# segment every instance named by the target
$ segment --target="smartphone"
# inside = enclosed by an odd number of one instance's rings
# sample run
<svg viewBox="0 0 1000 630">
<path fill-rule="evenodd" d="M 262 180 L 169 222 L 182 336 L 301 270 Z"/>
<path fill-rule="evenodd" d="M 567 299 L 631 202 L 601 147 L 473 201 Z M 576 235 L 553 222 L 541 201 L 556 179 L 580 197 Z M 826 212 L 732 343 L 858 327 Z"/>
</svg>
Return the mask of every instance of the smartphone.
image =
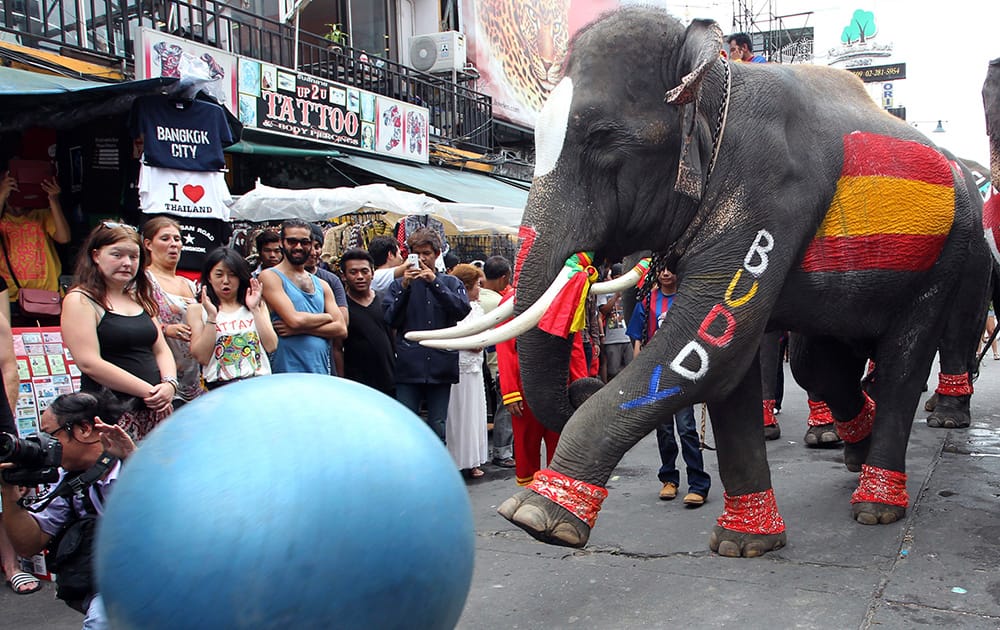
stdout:
<svg viewBox="0 0 1000 630">
<path fill-rule="evenodd" d="M 412 268 L 416 269 L 420 269 L 419 255 L 414 253 L 410 253 L 407 258 L 407 264 Z"/>
</svg>

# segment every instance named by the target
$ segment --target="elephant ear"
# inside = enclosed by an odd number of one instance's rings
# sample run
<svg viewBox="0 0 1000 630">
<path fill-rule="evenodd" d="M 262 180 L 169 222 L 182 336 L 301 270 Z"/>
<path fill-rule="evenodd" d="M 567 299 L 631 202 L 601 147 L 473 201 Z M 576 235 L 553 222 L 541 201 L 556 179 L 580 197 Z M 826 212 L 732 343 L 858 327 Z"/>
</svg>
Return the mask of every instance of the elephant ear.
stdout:
<svg viewBox="0 0 1000 630">
<path fill-rule="evenodd" d="M 687 28 L 678 55 L 678 74 L 683 73 L 680 84 L 666 92 L 665 102 L 681 107 L 681 142 L 677 181 L 674 188 L 678 192 L 700 202 L 704 176 L 699 145 L 696 138 L 698 96 L 702 82 L 712 66 L 718 59 L 722 50 L 722 30 L 713 20 L 694 20 Z"/>
</svg>

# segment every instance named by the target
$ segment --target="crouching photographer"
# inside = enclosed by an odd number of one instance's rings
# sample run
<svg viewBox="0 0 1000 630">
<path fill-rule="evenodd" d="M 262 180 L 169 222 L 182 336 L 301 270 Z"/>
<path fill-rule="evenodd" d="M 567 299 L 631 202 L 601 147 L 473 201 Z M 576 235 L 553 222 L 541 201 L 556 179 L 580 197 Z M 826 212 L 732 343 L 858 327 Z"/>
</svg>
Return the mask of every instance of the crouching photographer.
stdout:
<svg viewBox="0 0 1000 630">
<path fill-rule="evenodd" d="M 103 605 L 93 580 L 92 558 L 96 520 L 103 512 L 105 500 L 119 474 L 121 462 L 137 448 L 129 435 L 116 423 L 123 409 L 113 394 L 105 390 L 97 393 L 74 393 L 60 396 L 43 413 L 40 424 L 43 434 L 22 440 L 8 435 L 0 437 L 0 472 L 3 512 L 3 524 L 15 549 L 20 555 L 28 557 L 48 548 L 50 561 L 57 576 L 57 597 L 86 615 L 83 624 L 85 630 L 108 627 Z M 52 464 L 60 460 L 62 470 L 58 475 L 58 484 L 44 495 L 28 498 L 26 486 L 47 475 Z"/>
</svg>

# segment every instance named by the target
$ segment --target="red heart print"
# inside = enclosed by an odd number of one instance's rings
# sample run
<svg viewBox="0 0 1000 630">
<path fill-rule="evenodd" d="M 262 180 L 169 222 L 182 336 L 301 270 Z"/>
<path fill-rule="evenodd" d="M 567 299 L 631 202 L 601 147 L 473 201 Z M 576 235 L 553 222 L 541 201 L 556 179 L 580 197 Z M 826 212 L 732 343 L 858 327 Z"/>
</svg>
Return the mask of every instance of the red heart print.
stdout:
<svg viewBox="0 0 1000 630">
<path fill-rule="evenodd" d="M 199 185 L 191 185 L 190 184 L 183 186 L 182 191 L 186 197 L 188 197 L 192 202 L 197 203 L 204 195 L 205 191 L 203 186 Z"/>
</svg>

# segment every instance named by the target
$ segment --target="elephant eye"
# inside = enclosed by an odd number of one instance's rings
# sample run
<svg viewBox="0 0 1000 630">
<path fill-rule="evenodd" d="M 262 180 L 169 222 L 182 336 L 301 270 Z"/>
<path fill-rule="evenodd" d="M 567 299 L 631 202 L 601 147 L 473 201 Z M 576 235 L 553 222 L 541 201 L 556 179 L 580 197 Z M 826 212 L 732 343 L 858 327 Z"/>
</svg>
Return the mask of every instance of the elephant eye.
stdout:
<svg viewBox="0 0 1000 630">
<path fill-rule="evenodd" d="M 615 121 L 603 121 L 592 125 L 587 129 L 581 153 L 581 161 L 588 165 L 591 169 L 605 171 L 619 168 L 628 158 L 634 154 L 634 150 L 640 143 L 640 138 L 622 124 Z"/>
</svg>

